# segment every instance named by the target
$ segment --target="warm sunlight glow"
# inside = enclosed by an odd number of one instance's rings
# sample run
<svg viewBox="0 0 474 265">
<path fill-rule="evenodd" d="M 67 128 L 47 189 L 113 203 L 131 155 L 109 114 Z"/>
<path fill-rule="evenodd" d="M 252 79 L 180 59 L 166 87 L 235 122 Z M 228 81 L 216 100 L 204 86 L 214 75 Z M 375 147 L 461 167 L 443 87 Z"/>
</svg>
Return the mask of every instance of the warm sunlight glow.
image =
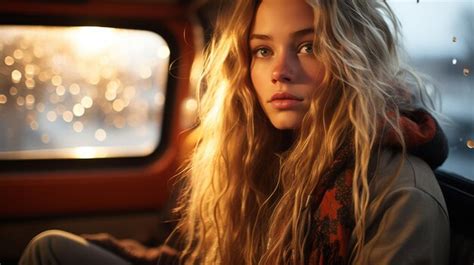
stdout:
<svg viewBox="0 0 474 265">
<path fill-rule="evenodd" d="M 97 155 L 96 148 L 87 146 L 83 146 L 85 147 L 80 147 L 74 148 L 74 157 L 82 159 L 93 158 L 97 157 Z"/>
<path fill-rule="evenodd" d="M 77 27 L 70 30 L 72 42 L 74 44 L 76 51 L 80 54 L 91 56 L 95 54 L 98 54 L 106 48 L 115 41 L 114 29 L 101 27 Z"/>
</svg>

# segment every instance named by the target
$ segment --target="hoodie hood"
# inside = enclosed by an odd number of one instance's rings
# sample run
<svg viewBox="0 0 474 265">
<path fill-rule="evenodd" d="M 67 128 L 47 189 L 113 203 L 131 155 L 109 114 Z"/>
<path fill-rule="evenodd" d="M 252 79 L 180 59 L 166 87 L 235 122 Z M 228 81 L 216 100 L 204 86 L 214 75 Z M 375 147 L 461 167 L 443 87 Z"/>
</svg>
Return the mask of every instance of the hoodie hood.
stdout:
<svg viewBox="0 0 474 265">
<path fill-rule="evenodd" d="M 399 122 L 401 130 L 405 140 L 405 143 L 408 153 L 412 154 L 422 159 L 433 169 L 439 167 L 447 158 L 449 149 L 447 139 L 444 133 L 438 123 L 433 116 L 423 109 L 417 109 L 412 111 L 405 111 L 400 114 Z M 389 129 L 384 136 L 384 145 L 393 148 L 400 148 L 401 145 L 399 137 L 393 129 Z"/>
</svg>

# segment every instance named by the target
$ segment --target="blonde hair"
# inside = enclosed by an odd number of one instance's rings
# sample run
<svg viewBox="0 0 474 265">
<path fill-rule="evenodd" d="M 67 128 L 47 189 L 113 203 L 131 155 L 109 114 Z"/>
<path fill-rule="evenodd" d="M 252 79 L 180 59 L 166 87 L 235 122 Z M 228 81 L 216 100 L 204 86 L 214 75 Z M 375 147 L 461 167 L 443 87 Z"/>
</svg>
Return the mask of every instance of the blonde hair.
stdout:
<svg viewBox="0 0 474 265">
<path fill-rule="evenodd" d="M 397 48 L 398 22 L 385 1 L 371 0 L 311 0 L 306 2 L 314 8 L 315 22 L 314 54 L 324 63 L 326 71 L 322 84 L 316 84 L 312 101 L 299 130 L 294 132 L 279 131 L 273 127 L 259 105 L 249 75 L 248 36 L 258 4 L 255 0 L 240 0 L 228 5 L 227 10 L 222 10 L 213 37 L 206 50 L 200 70 L 199 89 L 199 138 L 186 174 L 186 184 L 178 210 L 182 218 L 177 229 L 184 235 L 185 247 L 181 255 L 185 264 L 303 264 L 305 259 L 304 247 L 307 234 L 307 218 L 303 213 L 306 201 L 317 185 L 319 178 L 332 163 L 336 153 L 343 145 L 352 144 L 354 148 L 353 194 L 356 243 L 352 251 L 352 260 L 358 260 L 365 233 L 365 218 L 369 201 L 368 164 L 379 139 L 381 124 L 392 127 L 399 137 L 404 150 L 403 137 L 397 121 L 400 110 L 412 107 L 417 94 L 413 91 L 417 86 L 407 85 L 408 73 L 400 64 Z"/>
</svg>

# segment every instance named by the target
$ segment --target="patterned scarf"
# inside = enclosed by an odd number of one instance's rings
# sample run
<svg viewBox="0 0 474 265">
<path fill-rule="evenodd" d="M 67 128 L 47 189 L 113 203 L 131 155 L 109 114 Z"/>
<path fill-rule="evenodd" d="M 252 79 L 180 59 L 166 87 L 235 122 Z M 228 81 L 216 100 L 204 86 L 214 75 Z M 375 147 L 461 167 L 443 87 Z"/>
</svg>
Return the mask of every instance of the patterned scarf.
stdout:
<svg viewBox="0 0 474 265">
<path fill-rule="evenodd" d="M 353 168 L 354 164 L 353 157 L 353 146 L 347 144 L 337 153 L 335 161 L 322 177 L 313 194 L 310 208 L 312 212 L 310 222 L 311 224 L 309 242 L 306 247 L 306 253 L 309 253 L 306 264 L 315 265 L 332 265 L 347 264 L 350 253 L 348 244 L 355 223 L 353 209 L 352 188 Z M 423 158 L 433 169 L 439 166 L 445 159 L 447 155 L 447 142 L 442 131 L 432 116 L 423 110 L 415 110 L 415 111 L 403 113 L 399 120 L 405 140 L 408 152 Z M 382 141 L 385 148 L 399 148 L 400 144 L 395 132 L 389 130 L 383 137 Z"/>
</svg>

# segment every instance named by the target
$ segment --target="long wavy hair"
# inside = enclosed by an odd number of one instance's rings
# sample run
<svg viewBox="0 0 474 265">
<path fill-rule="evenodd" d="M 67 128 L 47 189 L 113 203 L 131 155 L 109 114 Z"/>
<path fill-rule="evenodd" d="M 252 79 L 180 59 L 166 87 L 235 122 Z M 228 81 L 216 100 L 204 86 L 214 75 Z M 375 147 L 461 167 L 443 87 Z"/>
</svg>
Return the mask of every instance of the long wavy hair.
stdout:
<svg viewBox="0 0 474 265">
<path fill-rule="evenodd" d="M 365 222 L 370 194 L 368 182 L 369 162 L 378 144 L 382 124 L 396 132 L 405 151 L 403 136 L 398 121 L 400 111 L 412 108 L 420 97 L 421 86 L 411 84 L 410 80 L 416 80 L 415 75 L 401 65 L 398 46 L 399 24 L 387 2 L 379 0 L 307 0 L 308 4 L 314 9 L 314 53 L 324 64 L 326 71 L 322 83 L 317 85 L 310 106 L 298 131 L 282 131 L 274 128 L 260 106 L 250 78 L 250 57 L 248 37 L 259 1 L 253 0 L 229 1 L 220 12 L 213 36 L 205 51 L 199 70 L 199 115 L 198 140 L 185 175 L 185 186 L 177 210 L 181 216 L 178 228 L 185 242 L 181 257 L 184 264 L 303 264 L 305 259 L 304 247 L 306 238 L 307 219 L 302 212 L 306 201 L 317 185 L 319 178 L 333 162 L 336 153 L 343 145 L 352 144 L 354 153 L 353 196 L 355 225 L 353 233 L 356 241 L 350 254 L 353 260 L 358 260 L 364 239 Z"/>
</svg>

